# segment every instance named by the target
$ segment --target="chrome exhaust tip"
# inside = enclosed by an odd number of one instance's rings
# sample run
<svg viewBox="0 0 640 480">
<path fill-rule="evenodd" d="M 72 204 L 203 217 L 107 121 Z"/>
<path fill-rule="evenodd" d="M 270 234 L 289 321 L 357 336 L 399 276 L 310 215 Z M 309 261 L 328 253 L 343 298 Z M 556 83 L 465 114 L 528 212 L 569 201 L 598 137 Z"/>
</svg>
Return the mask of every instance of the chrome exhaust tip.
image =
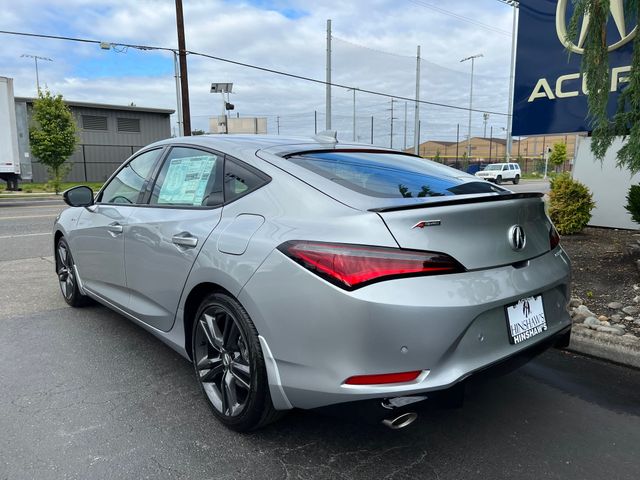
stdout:
<svg viewBox="0 0 640 480">
<path fill-rule="evenodd" d="M 391 417 L 382 421 L 382 424 L 389 428 L 393 430 L 397 430 L 402 429 L 412 424 L 418 417 L 417 413 L 413 412 L 407 412 L 394 417 Z"/>
</svg>

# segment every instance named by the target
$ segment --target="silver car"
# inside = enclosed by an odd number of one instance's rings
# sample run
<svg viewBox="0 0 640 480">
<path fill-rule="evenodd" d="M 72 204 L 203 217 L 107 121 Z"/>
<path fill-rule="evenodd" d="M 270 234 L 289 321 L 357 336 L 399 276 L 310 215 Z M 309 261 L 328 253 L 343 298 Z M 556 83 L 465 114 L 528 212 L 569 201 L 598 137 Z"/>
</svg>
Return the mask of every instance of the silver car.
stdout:
<svg viewBox="0 0 640 480">
<path fill-rule="evenodd" d="M 307 139 L 264 136 L 202 136 L 164 140 L 142 149 L 120 167 L 95 196 L 88 187 L 74 187 L 63 194 L 70 207 L 57 218 L 54 228 L 56 269 L 63 297 L 74 308 L 94 299 L 139 324 L 193 362 L 196 377 L 215 416 L 228 427 L 240 431 L 260 428 L 291 408 L 311 409 L 339 405 L 380 405 L 387 425 L 400 428 L 414 420 L 416 407 L 437 392 L 450 391 L 475 373 L 556 344 L 567 344 L 571 323 L 567 310 L 571 264 L 544 209 L 541 194 L 517 194 L 454 169 L 407 154 L 364 145 L 341 144 L 328 134 Z"/>
</svg>

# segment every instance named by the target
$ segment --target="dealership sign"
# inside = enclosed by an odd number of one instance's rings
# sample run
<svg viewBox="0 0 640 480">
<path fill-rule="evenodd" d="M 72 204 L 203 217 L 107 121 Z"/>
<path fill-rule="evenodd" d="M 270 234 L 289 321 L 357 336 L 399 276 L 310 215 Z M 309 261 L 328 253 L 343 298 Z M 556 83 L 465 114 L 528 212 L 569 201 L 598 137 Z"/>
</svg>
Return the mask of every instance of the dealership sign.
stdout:
<svg viewBox="0 0 640 480">
<path fill-rule="evenodd" d="M 589 16 L 580 19 L 577 38 L 567 38 L 567 31 L 573 10 L 573 2 L 569 0 L 520 0 L 514 101 L 513 135 L 524 135 L 580 132 L 590 130 L 588 115 L 585 80 L 580 68 Z M 625 15 L 624 0 L 611 0 L 607 31 L 610 68 L 610 96 L 608 108 L 611 115 L 615 112 L 617 96 L 627 81 L 631 63 L 632 41 L 638 30 L 637 19 Z"/>
</svg>

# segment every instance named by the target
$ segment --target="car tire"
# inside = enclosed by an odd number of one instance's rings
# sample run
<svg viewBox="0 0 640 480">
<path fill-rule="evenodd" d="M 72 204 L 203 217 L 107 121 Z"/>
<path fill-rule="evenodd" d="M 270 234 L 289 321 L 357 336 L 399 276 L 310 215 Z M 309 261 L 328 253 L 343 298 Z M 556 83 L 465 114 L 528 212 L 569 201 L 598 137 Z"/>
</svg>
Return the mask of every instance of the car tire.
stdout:
<svg viewBox="0 0 640 480">
<path fill-rule="evenodd" d="M 90 303 L 89 297 L 81 294 L 79 288 L 74 266 L 75 264 L 68 243 L 64 237 L 60 237 L 56 245 L 55 254 L 56 270 L 62 295 L 67 304 L 73 307 L 81 307 Z"/>
<path fill-rule="evenodd" d="M 208 404 L 216 418 L 227 427 L 235 431 L 244 432 L 258 429 L 278 419 L 285 413 L 274 409 L 270 395 L 264 358 L 256 329 L 247 312 L 237 300 L 225 293 L 211 293 L 203 299 L 197 312 L 192 330 L 192 357 L 196 378 Z"/>
<path fill-rule="evenodd" d="M 513 180 L 513 184 L 516 185 L 518 184 L 520 179 L 520 175 L 516 175 Z"/>
<path fill-rule="evenodd" d="M 495 182 L 498 186 L 499 185 L 502 183 L 502 176 L 497 176 L 495 180 Z"/>
</svg>

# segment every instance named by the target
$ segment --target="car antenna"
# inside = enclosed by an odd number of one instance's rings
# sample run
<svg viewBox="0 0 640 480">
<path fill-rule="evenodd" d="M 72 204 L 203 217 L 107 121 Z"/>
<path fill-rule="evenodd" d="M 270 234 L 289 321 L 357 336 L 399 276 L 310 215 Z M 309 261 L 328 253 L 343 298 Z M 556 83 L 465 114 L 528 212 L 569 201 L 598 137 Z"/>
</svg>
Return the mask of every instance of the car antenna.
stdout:
<svg viewBox="0 0 640 480">
<path fill-rule="evenodd" d="M 331 143 L 336 144 L 338 143 L 337 136 L 337 131 L 333 130 L 328 130 L 317 133 L 312 138 L 320 143 Z"/>
</svg>

